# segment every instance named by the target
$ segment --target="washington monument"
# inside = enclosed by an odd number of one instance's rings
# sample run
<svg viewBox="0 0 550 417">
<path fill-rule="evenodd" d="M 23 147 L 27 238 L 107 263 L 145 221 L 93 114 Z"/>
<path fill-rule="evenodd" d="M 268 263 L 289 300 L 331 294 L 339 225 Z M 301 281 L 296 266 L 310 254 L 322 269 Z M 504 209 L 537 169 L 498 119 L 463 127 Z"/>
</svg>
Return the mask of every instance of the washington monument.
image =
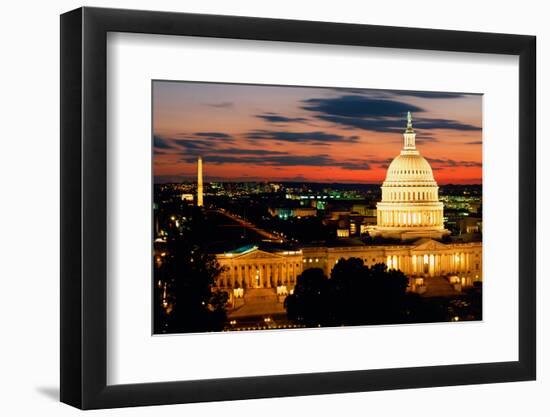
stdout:
<svg viewBox="0 0 550 417">
<path fill-rule="evenodd" d="M 198 157 L 197 166 L 197 206 L 202 208 L 203 204 L 203 183 L 202 162 L 202 157 L 200 156 Z"/>
</svg>

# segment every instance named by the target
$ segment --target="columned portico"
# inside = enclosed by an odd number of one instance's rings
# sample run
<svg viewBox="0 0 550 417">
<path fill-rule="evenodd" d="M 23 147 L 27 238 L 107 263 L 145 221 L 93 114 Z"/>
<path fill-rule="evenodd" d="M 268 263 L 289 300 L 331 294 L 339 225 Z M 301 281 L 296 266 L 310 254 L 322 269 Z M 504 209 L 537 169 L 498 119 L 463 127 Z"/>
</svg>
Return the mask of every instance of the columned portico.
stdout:
<svg viewBox="0 0 550 417">
<path fill-rule="evenodd" d="M 250 247 L 243 251 L 229 252 L 217 255 L 217 259 L 223 270 L 216 283 L 216 287 L 229 289 L 234 288 L 252 289 L 257 288 L 273 288 L 283 285 L 289 288 L 294 286 L 297 276 L 302 272 L 302 251 L 294 251 L 268 252 L 260 250 L 256 247 Z"/>
</svg>

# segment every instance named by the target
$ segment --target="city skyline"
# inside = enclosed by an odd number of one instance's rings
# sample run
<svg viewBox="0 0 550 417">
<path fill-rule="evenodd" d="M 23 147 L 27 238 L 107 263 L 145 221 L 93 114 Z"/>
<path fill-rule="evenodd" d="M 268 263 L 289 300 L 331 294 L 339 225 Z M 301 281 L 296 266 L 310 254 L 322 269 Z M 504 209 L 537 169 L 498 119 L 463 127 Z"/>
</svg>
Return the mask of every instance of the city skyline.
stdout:
<svg viewBox="0 0 550 417">
<path fill-rule="evenodd" d="M 459 93 L 327 88 L 160 81 L 153 81 L 153 94 L 154 183 L 189 181 L 196 178 L 198 155 L 204 159 L 204 181 L 261 181 L 377 184 L 384 180 L 388 163 L 400 152 L 406 111 L 413 112 L 418 147 L 431 165 L 438 184 L 481 184 L 482 164 L 481 95 Z"/>
</svg>

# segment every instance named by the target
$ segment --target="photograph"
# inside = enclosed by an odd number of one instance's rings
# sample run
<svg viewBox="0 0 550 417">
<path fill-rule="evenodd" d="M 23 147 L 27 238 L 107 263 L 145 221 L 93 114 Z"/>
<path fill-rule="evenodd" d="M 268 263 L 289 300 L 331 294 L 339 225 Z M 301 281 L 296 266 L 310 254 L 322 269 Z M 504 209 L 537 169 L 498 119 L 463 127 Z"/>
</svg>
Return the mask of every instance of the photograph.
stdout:
<svg viewBox="0 0 550 417">
<path fill-rule="evenodd" d="M 153 304 L 153 334 L 216 332 L 470 321 L 482 321 L 482 95 L 456 92 L 432 92 L 153 80 L 152 89 L 153 228 L 152 232 Z"/>
</svg>

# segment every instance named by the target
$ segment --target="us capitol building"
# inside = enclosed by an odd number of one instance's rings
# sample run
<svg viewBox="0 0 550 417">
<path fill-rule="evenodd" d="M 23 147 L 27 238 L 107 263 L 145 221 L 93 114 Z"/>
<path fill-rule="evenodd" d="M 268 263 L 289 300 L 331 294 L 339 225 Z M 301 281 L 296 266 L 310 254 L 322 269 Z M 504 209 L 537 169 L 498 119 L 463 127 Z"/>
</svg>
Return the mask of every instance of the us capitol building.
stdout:
<svg viewBox="0 0 550 417">
<path fill-rule="evenodd" d="M 339 259 L 360 258 L 369 266 L 383 262 L 390 269 L 399 269 L 409 277 L 409 290 L 428 295 L 450 295 L 473 285 L 475 281 L 482 281 L 482 242 L 456 243 L 444 238 L 451 233 L 444 228 L 443 206 L 438 197 L 438 188 L 430 164 L 420 153 L 416 146 L 411 114 L 408 112 L 403 148 L 390 164 L 382 188 L 382 199 L 377 205 L 376 225 L 368 229 L 372 237 L 388 238 L 391 243 L 369 244 L 358 246 L 304 246 L 295 250 L 265 251 L 256 246 L 249 246 L 216 255 L 218 261 L 224 269 L 217 282 L 218 289 L 227 291 L 230 295 L 231 317 L 281 313 L 285 311 L 283 305 L 284 298 L 293 291 L 298 276 L 307 268 L 321 268 L 328 277 Z"/>
</svg>

